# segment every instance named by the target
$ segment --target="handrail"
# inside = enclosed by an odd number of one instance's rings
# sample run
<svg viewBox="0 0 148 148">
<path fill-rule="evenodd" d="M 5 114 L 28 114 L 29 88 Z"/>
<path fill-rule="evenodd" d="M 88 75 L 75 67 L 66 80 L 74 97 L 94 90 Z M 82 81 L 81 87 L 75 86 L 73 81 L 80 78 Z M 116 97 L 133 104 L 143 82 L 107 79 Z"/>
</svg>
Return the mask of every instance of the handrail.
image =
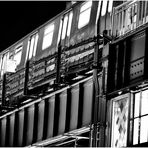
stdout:
<svg viewBox="0 0 148 148">
<path fill-rule="evenodd" d="M 148 1 L 143 1 L 135 0 L 133 1 L 127 2 L 121 5 L 114 8 L 112 16 L 112 26 L 113 30 L 112 33 L 113 37 L 119 38 L 117 37 L 123 36 L 128 33 L 132 32 L 138 28 L 142 26 L 143 26 L 148 23 Z"/>
</svg>

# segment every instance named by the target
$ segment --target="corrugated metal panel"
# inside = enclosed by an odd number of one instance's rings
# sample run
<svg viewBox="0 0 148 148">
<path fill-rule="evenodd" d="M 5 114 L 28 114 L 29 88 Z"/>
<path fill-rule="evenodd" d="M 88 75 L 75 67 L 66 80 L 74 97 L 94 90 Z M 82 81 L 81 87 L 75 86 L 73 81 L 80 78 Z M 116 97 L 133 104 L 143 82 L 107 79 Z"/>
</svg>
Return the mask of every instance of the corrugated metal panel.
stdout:
<svg viewBox="0 0 148 148">
<path fill-rule="evenodd" d="M 79 85 L 76 86 L 71 89 L 71 106 L 70 121 L 70 128 L 69 129 L 70 131 L 77 128 L 78 116 L 78 110 L 79 96 Z"/>
<path fill-rule="evenodd" d="M 58 135 L 61 134 L 63 134 L 65 130 L 65 126 L 66 116 L 66 111 L 67 97 L 67 91 L 62 92 L 59 96 L 60 102 L 60 104 L 59 108 L 60 106 L 59 111 L 60 111 L 59 114 L 59 124 L 58 131 Z"/>
<path fill-rule="evenodd" d="M 44 119 L 44 115 L 45 101 L 41 101 L 38 105 L 38 116 L 37 129 L 37 141 L 41 141 L 43 137 L 43 133 Z"/>
<path fill-rule="evenodd" d="M 46 138 L 49 138 L 53 136 L 53 132 L 54 120 L 54 116 L 55 102 L 55 96 L 56 95 L 52 96 L 49 98 L 47 104 L 48 102 L 48 111 L 47 109 L 48 113 L 47 118 L 48 119 L 47 122 L 47 134 Z"/>
<path fill-rule="evenodd" d="M 8 127 L 6 127 L 10 130 L 6 133 L 10 135 L 6 135 L 10 138 L 7 139 L 8 141 L 7 140 L 8 144 L 7 142 L 8 146 L 12 146 L 11 147 L 13 146 L 14 132 L 15 118 L 15 114 L 11 114 L 8 118 L 9 118 L 9 126 L 8 124 L 9 128 Z"/>
<path fill-rule="evenodd" d="M 14 142 L 15 144 L 13 145 L 18 146 L 22 146 L 23 144 L 23 139 L 24 125 L 24 109 L 23 109 L 19 111 L 18 111 L 16 115 L 15 122 L 15 136 L 14 134 L 15 138 L 14 136 Z"/>
<path fill-rule="evenodd" d="M 56 136 L 76 129 L 80 127 L 88 125 L 91 121 L 92 107 L 92 99 L 93 101 L 92 92 L 92 77 L 91 77 L 77 83 L 73 85 L 57 91 L 47 96 L 42 99 L 40 98 L 20 108 L 1 116 L 0 121 L 0 146 L 25 146 Z"/>
<path fill-rule="evenodd" d="M 0 142 L 0 146 L 4 147 L 5 146 L 6 134 L 6 126 L 7 120 L 5 116 L 2 120 L 1 118 L 0 125 L 1 125 L 0 130 L 0 135 L 1 139 Z"/>
<path fill-rule="evenodd" d="M 32 106 L 28 107 L 25 111 L 25 115 L 24 126 L 25 124 L 24 134 L 25 134 L 23 138 L 24 142 L 25 145 L 29 145 L 32 144 L 33 140 L 33 136 L 34 124 L 34 120 L 35 108 L 33 104 Z"/>
<path fill-rule="evenodd" d="M 84 87 L 84 91 L 83 98 L 84 96 L 83 107 L 82 122 L 82 126 L 84 126 L 90 124 L 91 121 L 92 109 L 93 93 L 92 95 L 93 89 L 93 84 L 92 80 L 90 80 L 86 82 L 83 87 Z"/>
</svg>

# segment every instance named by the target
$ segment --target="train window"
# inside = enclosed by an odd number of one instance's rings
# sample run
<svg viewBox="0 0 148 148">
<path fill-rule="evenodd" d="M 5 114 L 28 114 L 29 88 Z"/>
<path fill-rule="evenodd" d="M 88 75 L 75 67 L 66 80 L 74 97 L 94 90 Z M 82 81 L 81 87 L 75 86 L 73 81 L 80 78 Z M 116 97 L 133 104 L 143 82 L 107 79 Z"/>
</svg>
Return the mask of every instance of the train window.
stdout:
<svg viewBox="0 0 148 148">
<path fill-rule="evenodd" d="M 42 50 L 43 50 L 49 47 L 52 43 L 53 36 L 54 30 L 54 24 L 51 24 L 49 25 L 45 28 L 43 40 L 42 46 Z"/>
<path fill-rule="evenodd" d="M 83 27 L 89 23 L 91 10 L 92 2 L 93 1 L 87 1 L 89 2 L 85 2 L 82 6 L 80 10 L 80 12 L 78 26 L 79 29 Z"/>
<path fill-rule="evenodd" d="M 29 42 L 28 40 L 27 52 L 26 56 L 26 60 L 29 59 L 31 59 L 34 55 L 35 57 L 37 47 L 38 37 L 38 33 L 35 34 L 31 36 Z"/>
<path fill-rule="evenodd" d="M 100 12 L 102 0 L 100 0 L 98 3 L 98 7 L 96 20 L 96 24 L 97 24 L 99 16 L 100 16 Z"/>
<path fill-rule="evenodd" d="M 57 44 L 59 44 L 60 39 L 61 35 L 62 24 L 62 20 L 60 20 L 60 25 L 59 29 L 58 38 Z"/>
<path fill-rule="evenodd" d="M 112 11 L 113 1 L 114 0 L 109 0 L 108 11 L 109 12 L 111 12 Z"/>
<path fill-rule="evenodd" d="M 20 45 L 22 46 L 18 46 L 15 48 L 15 52 L 14 55 L 13 60 L 16 61 L 16 65 L 19 65 L 21 60 L 22 51 L 22 47 L 24 46 Z"/>
<path fill-rule="evenodd" d="M 6 63 L 9 58 L 9 52 L 5 53 L 2 57 L 1 64 L 1 73 L 0 71 L 1 77 L 2 77 L 6 69 Z"/>
<path fill-rule="evenodd" d="M 103 0 L 102 10 L 101 15 L 102 16 L 104 16 L 106 14 L 107 4 L 108 0 Z"/>
<path fill-rule="evenodd" d="M 69 20 L 68 25 L 67 36 L 71 35 L 70 34 L 72 22 L 73 14 L 72 10 L 69 14 Z"/>
<path fill-rule="evenodd" d="M 67 14 L 64 18 L 63 28 L 62 33 L 62 39 L 66 38 L 65 37 L 67 28 L 68 17 Z"/>
<path fill-rule="evenodd" d="M 70 12 L 64 16 L 63 28 L 62 33 L 62 39 L 65 39 L 66 34 L 68 37 L 70 34 L 72 21 L 73 13 L 72 11 Z"/>
</svg>

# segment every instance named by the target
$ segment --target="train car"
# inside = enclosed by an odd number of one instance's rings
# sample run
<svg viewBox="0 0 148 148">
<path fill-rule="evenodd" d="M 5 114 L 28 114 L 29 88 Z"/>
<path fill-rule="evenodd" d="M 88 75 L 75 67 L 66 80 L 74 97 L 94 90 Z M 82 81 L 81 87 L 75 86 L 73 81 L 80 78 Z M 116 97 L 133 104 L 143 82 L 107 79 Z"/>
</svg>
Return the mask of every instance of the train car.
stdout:
<svg viewBox="0 0 148 148">
<path fill-rule="evenodd" d="M 21 102 L 21 98 L 27 94 L 29 95 L 38 94 L 48 90 L 56 83 L 62 83 L 62 79 L 65 83 L 79 75 L 84 75 L 93 68 L 94 50 L 94 46 L 96 45 L 97 29 L 102 34 L 104 30 L 109 30 L 107 34 L 111 33 L 111 25 L 111 13 L 112 7 L 118 4 L 118 2 L 109 1 L 100 1 L 78 2 L 70 7 L 32 32 L 13 45 L 7 49 L 9 55 L 2 53 L 1 56 L 1 69 L 5 69 L 1 73 L 1 77 L 3 77 L 3 73 L 7 73 L 5 77 L 5 87 L 3 95 L 10 104 Z M 16 68 L 14 73 L 7 72 L 6 67 L 10 64 L 6 64 L 8 60 L 15 63 Z M 101 21 L 98 25 L 98 17 Z M 85 18 L 85 20 L 82 19 Z"/>
</svg>

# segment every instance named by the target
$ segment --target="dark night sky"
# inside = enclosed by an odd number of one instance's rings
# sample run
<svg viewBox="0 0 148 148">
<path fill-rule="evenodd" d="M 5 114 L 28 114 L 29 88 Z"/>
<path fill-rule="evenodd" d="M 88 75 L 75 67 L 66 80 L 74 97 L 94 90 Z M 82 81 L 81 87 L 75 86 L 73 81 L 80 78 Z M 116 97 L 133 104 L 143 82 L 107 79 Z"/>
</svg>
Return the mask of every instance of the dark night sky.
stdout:
<svg viewBox="0 0 148 148">
<path fill-rule="evenodd" d="M 0 1 L 0 51 L 1 51 L 12 45 L 14 43 L 41 25 L 57 14 L 61 12 L 65 9 L 66 5 L 66 1 Z"/>
</svg>

